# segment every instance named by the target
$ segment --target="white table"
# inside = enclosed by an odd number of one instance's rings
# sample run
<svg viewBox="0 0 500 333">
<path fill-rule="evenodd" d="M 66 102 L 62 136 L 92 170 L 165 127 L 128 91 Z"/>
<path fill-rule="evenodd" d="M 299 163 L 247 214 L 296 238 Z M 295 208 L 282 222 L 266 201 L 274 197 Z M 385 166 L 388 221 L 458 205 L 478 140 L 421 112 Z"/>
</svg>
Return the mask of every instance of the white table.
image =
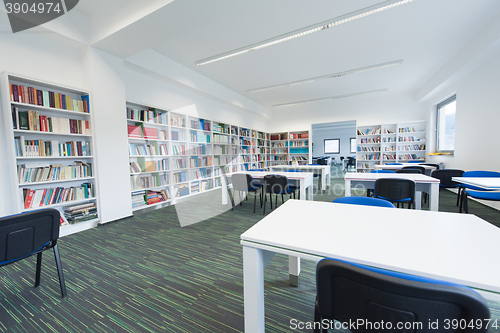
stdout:
<svg viewBox="0 0 500 333">
<path fill-rule="evenodd" d="M 399 170 L 403 168 L 404 167 L 412 167 L 417 166 L 422 167 L 426 169 L 426 175 L 430 175 L 431 174 L 433 170 L 437 169 L 435 166 L 425 165 L 418 163 L 401 163 L 403 164 L 392 165 L 394 164 L 388 165 L 381 165 L 377 164 L 373 166 L 375 169 L 384 170 Z"/>
<path fill-rule="evenodd" d="M 296 200 L 289 200 L 241 235 L 241 243 L 243 247 L 244 301 L 245 332 L 265 332 L 264 293 L 264 268 L 276 253 L 318 261 L 326 257 L 331 257 L 380 268 L 463 284 L 478 289 L 485 297 L 498 300 L 500 296 L 500 267 L 497 258 L 500 229 L 474 215 L 454 213 L 423 211 Z M 311 317 L 313 312 L 313 304 L 311 304 Z"/>
<path fill-rule="evenodd" d="M 321 190 L 326 191 L 326 186 L 330 187 L 331 183 L 331 170 L 330 165 L 296 165 L 298 166 L 290 165 L 278 165 L 276 166 L 271 166 L 269 170 L 274 171 L 299 170 L 310 172 L 314 172 L 316 174 L 320 173 L 321 185 Z"/>
<path fill-rule="evenodd" d="M 428 193 L 429 197 L 429 209 L 433 211 L 438 211 L 439 203 L 439 186 L 440 180 L 423 174 L 409 174 L 379 173 L 345 173 L 345 196 L 351 196 L 351 187 L 359 187 L 363 189 L 373 189 L 375 185 L 375 181 L 380 178 L 389 178 L 410 179 L 416 182 L 415 209 L 420 210 L 421 208 L 421 191 Z"/>
<path fill-rule="evenodd" d="M 468 185 L 479 187 L 485 190 L 500 190 L 500 178 L 498 177 L 452 177 L 453 181 L 462 183 Z"/>
<path fill-rule="evenodd" d="M 222 187 L 222 204 L 227 204 L 227 197 L 228 179 L 234 174 L 250 174 L 253 178 L 258 179 L 263 179 L 265 175 L 276 174 L 286 176 L 290 182 L 294 183 L 298 183 L 300 187 L 300 196 L 301 200 L 313 200 L 313 180 L 314 174 L 307 172 L 294 173 L 288 172 L 281 172 L 259 171 L 241 171 L 243 172 L 238 172 L 226 174 L 221 177 Z"/>
</svg>

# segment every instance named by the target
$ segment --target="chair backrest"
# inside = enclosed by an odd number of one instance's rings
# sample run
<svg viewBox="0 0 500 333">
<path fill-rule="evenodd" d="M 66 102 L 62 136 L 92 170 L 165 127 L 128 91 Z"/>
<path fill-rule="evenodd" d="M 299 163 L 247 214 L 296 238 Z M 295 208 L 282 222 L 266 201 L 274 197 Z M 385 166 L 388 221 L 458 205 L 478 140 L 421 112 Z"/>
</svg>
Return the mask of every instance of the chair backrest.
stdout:
<svg viewBox="0 0 500 333">
<path fill-rule="evenodd" d="M 26 257 L 42 250 L 48 249 L 56 245 L 59 237 L 60 221 L 60 212 L 55 209 L 43 209 L 39 210 L 0 218 L 0 256 L 0 266 L 8 264 Z"/>
<path fill-rule="evenodd" d="M 268 175 L 264 176 L 264 186 L 266 187 L 266 191 L 275 194 L 287 193 L 289 189 L 288 188 L 288 178 L 285 176 L 281 175 L 277 175 L 271 174 L 272 175 Z"/>
<path fill-rule="evenodd" d="M 487 171 L 478 170 L 474 171 L 465 171 L 462 176 L 465 177 L 500 177 L 500 172 L 492 171 Z"/>
<path fill-rule="evenodd" d="M 267 171 L 264 169 L 249 169 L 251 170 L 247 170 L 250 171 Z"/>
<path fill-rule="evenodd" d="M 291 170 L 287 170 L 284 172 L 303 172 L 303 170 L 292 169 Z"/>
<path fill-rule="evenodd" d="M 414 165 L 416 166 L 406 166 L 402 168 L 402 170 L 405 169 L 416 169 L 421 170 L 422 174 L 425 174 L 426 170 L 426 168 L 422 166 Z"/>
<path fill-rule="evenodd" d="M 421 163 L 421 165 L 433 166 L 434 167 L 437 169 L 441 168 L 440 167 L 440 166 L 439 164 L 431 163 Z"/>
<path fill-rule="evenodd" d="M 395 173 L 397 172 L 393 170 L 389 170 L 377 169 L 379 170 L 373 170 L 369 172 L 371 173 Z"/>
<path fill-rule="evenodd" d="M 253 178 L 251 175 L 247 174 L 233 174 L 231 177 L 231 181 L 234 189 L 240 191 L 247 191 L 252 190 L 254 189 L 253 182 Z"/>
<path fill-rule="evenodd" d="M 473 290 L 467 287 L 455 284 L 402 273 L 398 273 L 333 259 L 323 259 L 318 263 L 316 271 L 317 294 L 316 305 L 316 311 L 324 319 L 334 319 L 342 323 L 362 320 L 366 323 L 385 323 L 385 329 L 391 322 L 392 330 L 399 332 L 446 332 L 445 325 L 445 320 L 453 320 L 471 322 L 490 318 L 490 312 L 487 303 L 483 297 Z M 365 325 L 349 327 L 352 332 L 363 332 L 388 331 L 370 329 Z M 453 332 L 487 332 L 488 328 L 483 325 L 478 329 L 467 327 Z M 403 327 L 396 330 L 398 323 L 403 323 Z M 437 327 L 429 327 L 429 323 L 436 323 Z"/>
<path fill-rule="evenodd" d="M 422 174 L 424 173 L 421 169 L 413 168 L 404 168 L 396 171 L 396 173 L 407 173 L 418 174 Z"/>
<path fill-rule="evenodd" d="M 380 178 L 375 181 L 374 196 L 378 198 L 386 199 L 392 201 L 399 201 L 409 199 L 413 200 L 415 196 L 415 182 L 409 179 L 389 178 Z"/>
<path fill-rule="evenodd" d="M 395 163 L 386 163 L 386 165 L 402 165 L 402 163 L 398 163 L 394 162 Z"/>
<path fill-rule="evenodd" d="M 321 158 L 317 160 L 317 164 L 322 165 L 328 165 L 328 159 L 326 158 Z"/>
<path fill-rule="evenodd" d="M 413 161 L 412 159 L 412 161 L 408 161 L 408 163 L 413 163 L 417 164 L 418 163 L 419 164 L 423 161 L 417 160 Z"/>
<path fill-rule="evenodd" d="M 431 177 L 435 178 L 440 179 L 440 186 L 445 187 L 455 187 L 460 186 L 460 183 L 455 182 L 450 178 L 455 177 L 462 177 L 464 170 L 454 169 L 439 169 L 437 170 L 433 170 L 431 174 Z"/>
<path fill-rule="evenodd" d="M 360 205 L 373 206 L 384 207 L 395 208 L 395 206 L 390 202 L 386 200 L 371 197 L 357 196 L 350 196 L 346 197 L 341 197 L 336 199 L 331 202 L 335 203 L 339 203 L 348 204 Z"/>
</svg>

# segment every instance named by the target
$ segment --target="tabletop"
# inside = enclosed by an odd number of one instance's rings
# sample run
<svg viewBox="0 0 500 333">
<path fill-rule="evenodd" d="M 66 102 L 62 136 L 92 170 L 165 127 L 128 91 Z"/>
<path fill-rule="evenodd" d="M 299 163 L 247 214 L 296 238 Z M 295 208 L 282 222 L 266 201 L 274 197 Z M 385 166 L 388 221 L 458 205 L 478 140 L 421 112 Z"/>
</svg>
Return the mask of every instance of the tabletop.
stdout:
<svg viewBox="0 0 500 333">
<path fill-rule="evenodd" d="M 452 180 L 458 182 L 484 188 L 486 189 L 495 190 L 500 190 L 500 177 L 452 177 Z"/>
<path fill-rule="evenodd" d="M 435 166 L 425 165 L 417 163 L 402 163 L 404 164 L 392 165 L 383 165 L 377 164 L 373 165 L 374 168 L 379 169 L 400 169 L 404 167 L 412 167 L 416 166 L 425 168 L 426 169 L 437 169 Z"/>
<path fill-rule="evenodd" d="M 407 173 L 403 174 L 391 173 L 355 173 L 349 172 L 344 175 L 345 180 L 376 180 L 380 178 L 391 178 L 410 179 L 416 182 L 435 183 L 440 183 L 440 180 L 426 175 L 420 174 L 413 174 Z"/>
<path fill-rule="evenodd" d="M 237 172 L 231 173 L 226 174 L 227 178 L 234 174 L 249 174 L 253 177 L 258 178 L 262 178 L 267 175 L 274 174 L 281 175 L 285 176 L 290 179 L 303 179 L 314 176 L 314 173 L 308 172 L 287 172 L 267 171 L 241 171 Z"/>
<path fill-rule="evenodd" d="M 474 215 L 454 213 L 413 210 L 308 201 L 289 200 L 241 235 L 241 244 L 252 247 L 269 246 L 278 249 L 275 251 L 291 250 L 303 255 L 335 258 L 386 269 L 438 279 L 466 285 L 475 288 L 500 293 L 500 265 L 497 260 L 498 242 L 500 238 L 500 229 Z"/>
</svg>

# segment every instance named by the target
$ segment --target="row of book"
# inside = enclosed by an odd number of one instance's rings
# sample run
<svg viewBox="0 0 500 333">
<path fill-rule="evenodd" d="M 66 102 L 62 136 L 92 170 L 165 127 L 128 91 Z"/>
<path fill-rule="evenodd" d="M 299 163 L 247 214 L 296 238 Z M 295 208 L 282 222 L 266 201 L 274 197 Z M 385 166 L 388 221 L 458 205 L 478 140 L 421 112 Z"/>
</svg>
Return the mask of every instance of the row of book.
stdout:
<svg viewBox="0 0 500 333">
<path fill-rule="evenodd" d="M 295 140 L 296 139 L 305 139 L 309 138 L 309 133 L 307 132 L 303 132 L 305 133 L 289 133 L 289 139 Z"/>
<path fill-rule="evenodd" d="M 14 128 L 17 129 L 16 124 L 19 124 L 18 129 L 22 130 L 37 131 L 65 134 L 78 134 L 89 135 L 91 134 L 90 127 L 90 122 L 86 120 L 82 120 L 57 117 L 49 117 L 44 115 L 40 115 L 39 111 L 18 111 L 18 107 L 13 107 L 13 116 Z"/>
<path fill-rule="evenodd" d="M 243 146 L 256 146 L 256 141 L 254 140 L 249 140 L 241 138 L 240 139 L 240 145 Z"/>
<path fill-rule="evenodd" d="M 403 127 L 398 129 L 398 133 L 408 133 L 417 132 L 414 127 L 410 127 L 412 126 L 408 127 Z"/>
<path fill-rule="evenodd" d="M 133 173 L 149 172 L 162 171 L 168 171 L 169 169 L 169 160 L 167 159 L 161 159 L 163 160 L 148 161 L 144 161 L 143 163 L 144 165 L 145 166 L 141 167 L 138 162 L 134 161 L 130 162 L 130 172 Z"/>
<path fill-rule="evenodd" d="M 206 156 L 208 157 L 191 157 L 190 160 L 190 167 L 192 168 L 197 167 L 201 167 L 212 166 L 212 157 L 210 156 Z"/>
<path fill-rule="evenodd" d="M 185 133 L 181 131 L 171 131 L 171 136 L 173 141 L 185 141 Z"/>
<path fill-rule="evenodd" d="M 192 146 L 190 149 L 190 154 L 193 155 L 210 155 L 211 153 L 210 149 L 206 149 L 208 148 L 204 145 L 199 145 L 197 146 Z"/>
<path fill-rule="evenodd" d="M 223 145 L 219 146 L 220 145 L 215 145 L 214 148 L 214 155 L 229 154 L 230 154 L 230 150 L 228 146 Z"/>
<path fill-rule="evenodd" d="M 195 180 L 204 179 L 208 177 L 211 177 L 210 170 L 207 173 L 207 169 L 199 169 L 195 171 L 191 171 L 191 180 Z"/>
<path fill-rule="evenodd" d="M 288 154 L 288 149 L 286 148 L 283 148 L 279 149 L 271 149 L 271 154 Z"/>
<path fill-rule="evenodd" d="M 78 141 L 60 142 L 57 140 L 43 141 L 45 140 L 25 140 L 24 136 L 14 137 L 16 156 L 19 157 L 46 157 L 50 156 L 55 157 L 76 156 L 83 157 L 91 155 L 90 143 L 85 141 Z"/>
<path fill-rule="evenodd" d="M 399 142 L 410 142 L 421 141 L 421 139 L 416 137 L 410 136 L 400 136 L 398 139 Z"/>
<path fill-rule="evenodd" d="M 308 145 L 308 140 L 304 140 L 306 141 L 293 141 L 289 142 L 289 146 L 292 147 L 307 147 Z"/>
<path fill-rule="evenodd" d="M 298 155 L 296 156 L 292 156 L 292 161 L 308 161 L 308 157 Z"/>
<path fill-rule="evenodd" d="M 97 219 L 98 217 L 97 208 L 95 202 L 90 202 L 88 203 L 66 207 L 65 207 L 64 211 L 64 215 L 65 219 L 70 223 L 68 224 L 73 224 L 90 220 Z"/>
<path fill-rule="evenodd" d="M 46 107 L 90 113 L 89 106 L 89 95 L 83 95 L 80 100 L 73 99 L 69 96 L 61 93 L 57 93 L 49 91 L 44 91 L 33 87 L 9 83 L 11 101 L 16 102 L 29 104 Z"/>
<path fill-rule="evenodd" d="M 231 132 L 231 126 L 229 125 L 222 124 L 216 125 L 218 124 L 213 124 L 213 131 L 217 133 L 228 134 L 232 133 Z"/>
<path fill-rule="evenodd" d="M 367 152 L 380 151 L 380 147 L 375 146 L 363 147 L 358 146 L 357 149 L 358 152 Z"/>
<path fill-rule="evenodd" d="M 375 137 L 373 138 L 361 138 L 360 141 L 361 144 L 367 144 L 380 143 L 380 137 Z"/>
<path fill-rule="evenodd" d="M 272 142 L 271 145 L 271 147 L 287 147 L 287 144 L 284 142 Z"/>
<path fill-rule="evenodd" d="M 186 149 L 185 145 L 172 145 L 172 149 L 173 155 L 179 156 L 180 155 L 186 155 Z"/>
<path fill-rule="evenodd" d="M 202 132 L 190 131 L 190 142 L 203 143 L 210 143 L 210 135 L 207 135 Z"/>
<path fill-rule="evenodd" d="M 270 139 L 273 140 L 287 140 L 288 138 L 287 133 L 282 133 L 280 134 L 271 134 Z"/>
<path fill-rule="evenodd" d="M 213 136 L 213 141 L 214 143 L 218 143 L 229 144 L 230 142 L 230 137 L 228 136 L 214 133 Z"/>
<path fill-rule="evenodd" d="M 182 127 L 186 127 L 186 121 L 184 117 L 180 117 L 172 115 L 171 114 L 170 120 L 171 118 L 171 126 Z"/>
<path fill-rule="evenodd" d="M 78 179 L 81 178 L 92 177 L 92 166 L 90 163 L 86 163 L 79 161 L 75 161 L 75 165 L 64 166 L 60 164 L 56 164 L 45 166 L 30 167 L 25 164 L 18 165 L 17 168 L 19 183 L 25 183 L 38 182 L 62 180 Z"/>
<path fill-rule="evenodd" d="M 141 144 L 129 143 L 129 155 L 132 156 L 144 156 L 148 155 L 153 156 L 151 155 L 160 156 L 164 156 L 168 155 L 168 149 L 166 144 L 158 144 L 157 146 L 152 144 Z"/>
<path fill-rule="evenodd" d="M 217 166 L 231 164 L 233 160 L 232 159 L 231 157 L 218 156 L 214 156 L 213 161 L 214 166 Z"/>
<path fill-rule="evenodd" d="M 358 128 L 357 130 L 357 134 L 360 135 L 379 135 L 381 134 L 381 130 L 380 128 L 368 129 L 362 130 Z"/>
<path fill-rule="evenodd" d="M 241 153 L 245 155 L 254 154 L 258 153 L 257 152 L 255 148 L 250 148 L 244 147 L 241 149 Z"/>
<path fill-rule="evenodd" d="M 190 127 L 191 129 L 207 131 L 211 131 L 210 120 L 200 119 L 198 120 L 191 120 L 190 123 Z"/>
<path fill-rule="evenodd" d="M 174 165 L 175 169 L 185 169 L 186 167 L 186 161 L 183 159 L 175 159 L 174 161 Z"/>
<path fill-rule="evenodd" d="M 128 133 L 128 137 L 133 138 L 140 138 L 152 140 L 168 140 L 168 134 L 167 130 L 159 130 L 155 128 L 148 127 L 140 125 L 132 125 L 128 124 L 127 127 Z"/>
<path fill-rule="evenodd" d="M 243 136 L 250 137 L 250 131 L 247 129 L 241 128 L 240 131 L 240 135 Z"/>
<path fill-rule="evenodd" d="M 157 203 L 164 202 L 169 200 L 169 195 L 167 190 L 155 191 L 148 190 L 145 195 L 145 197 L 147 205 L 151 205 Z"/>
<path fill-rule="evenodd" d="M 167 113 L 158 111 L 155 109 L 143 110 L 131 108 L 127 108 L 127 119 L 130 120 L 140 121 L 153 123 L 165 125 L 168 125 Z"/>
<path fill-rule="evenodd" d="M 173 174 L 173 179 L 174 183 L 184 182 L 187 181 L 187 176 L 186 172 L 177 172 Z"/>
<path fill-rule="evenodd" d="M 421 145 L 414 144 L 416 145 L 406 145 L 400 146 L 399 145 L 398 150 L 403 151 L 422 150 L 424 150 L 426 149 L 426 145 L 424 144 L 419 144 Z"/>
<path fill-rule="evenodd" d="M 168 174 L 165 174 L 161 175 L 139 176 L 134 176 L 130 178 L 131 183 L 131 187 L 133 191 L 137 190 L 150 188 L 169 185 L 169 179 Z"/>
<path fill-rule="evenodd" d="M 361 160 L 380 160 L 380 155 L 381 154 L 378 153 L 374 154 L 363 155 L 358 159 Z"/>
<path fill-rule="evenodd" d="M 185 183 L 184 184 L 180 184 L 177 186 L 176 197 L 181 197 L 189 195 L 189 184 Z"/>
<path fill-rule="evenodd" d="M 26 209 L 50 205 L 65 202 L 88 199 L 94 197 L 94 185 L 91 183 L 82 183 L 81 186 L 64 188 L 64 187 L 37 189 L 23 189 L 24 206 Z"/>
</svg>

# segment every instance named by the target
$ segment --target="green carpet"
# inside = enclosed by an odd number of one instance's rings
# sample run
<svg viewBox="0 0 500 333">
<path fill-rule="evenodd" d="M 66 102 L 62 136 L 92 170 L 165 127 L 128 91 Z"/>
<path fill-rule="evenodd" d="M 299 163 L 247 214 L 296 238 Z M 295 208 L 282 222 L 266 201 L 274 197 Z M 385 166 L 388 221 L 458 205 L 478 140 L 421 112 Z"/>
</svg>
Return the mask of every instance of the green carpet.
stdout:
<svg viewBox="0 0 500 333">
<path fill-rule="evenodd" d="M 141 214 L 60 239 L 59 246 L 69 296 L 65 299 L 61 298 L 52 252 L 44 253 L 41 287 L 33 289 L 35 262 L 33 258 L 1 268 L 0 305 L 0 332 L 243 332 L 243 299 L 242 254 L 239 238 L 242 233 L 262 218 L 262 213 L 253 214 L 253 194 L 249 200 L 229 211 L 201 222 L 181 227 L 174 206 Z M 288 262 L 286 256 L 276 255 L 265 270 L 266 314 L 266 332 L 292 332 L 289 320 L 312 321 L 315 293 L 315 263 L 303 259 L 300 287 L 296 288 L 288 286 Z M 471 201 L 469 211 L 500 227 L 500 212 Z M 343 194 L 343 178 L 335 172 L 330 193 L 315 195 L 315 200 L 330 201 Z M 221 196 L 218 190 L 196 197 L 196 214 L 210 211 L 210 202 L 214 196 Z M 455 193 L 440 191 L 440 210 L 457 212 Z M 489 302 L 493 319 L 500 319 L 500 303 Z"/>
</svg>

